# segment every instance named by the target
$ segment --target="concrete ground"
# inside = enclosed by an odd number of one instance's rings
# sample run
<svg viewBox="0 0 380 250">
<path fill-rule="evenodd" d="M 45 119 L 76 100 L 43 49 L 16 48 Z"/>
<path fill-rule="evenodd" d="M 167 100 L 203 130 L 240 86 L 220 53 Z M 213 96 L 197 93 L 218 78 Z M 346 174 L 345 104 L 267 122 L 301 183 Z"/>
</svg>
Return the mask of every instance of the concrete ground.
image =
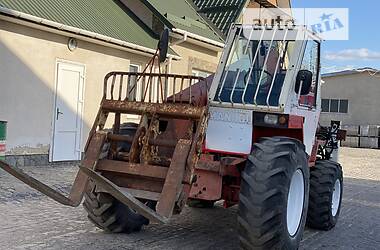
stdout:
<svg viewBox="0 0 380 250">
<path fill-rule="evenodd" d="M 237 208 L 224 209 L 219 205 L 214 209 L 193 209 L 187 208 L 168 225 L 152 225 L 145 228 L 142 232 L 129 235 L 118 234 L 114 235 L 105 233 L 95 228 L 87 219 L 83 208 L 70 208 L 59 205 L 29 188 L 4 172 L 0 170 L 0 249 L 238 249 L 238 240 L 236 232 L 236 216 Z M 343 203 L 340 219 L 336 227 L 328 232 L 323 232 L 306 229 L 300 249 L 380 249 L 380 150 L 373 150 L 342 148 L 341 159 L 345 177 Z M 56 166 L 54 167 L 25 167 L 27 172 L 48 183 L 56 188 L 65 192 L 69 190 L 77 169 L 75 166 Z"/>
</svg>

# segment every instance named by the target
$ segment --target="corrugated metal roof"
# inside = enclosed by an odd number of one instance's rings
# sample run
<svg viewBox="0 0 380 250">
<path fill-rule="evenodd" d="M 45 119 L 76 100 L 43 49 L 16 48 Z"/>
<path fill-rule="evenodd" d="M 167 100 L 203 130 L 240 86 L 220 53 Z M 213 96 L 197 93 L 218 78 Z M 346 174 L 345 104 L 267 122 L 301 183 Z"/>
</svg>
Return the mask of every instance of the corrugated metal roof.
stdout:
<svg viewBox="0 0 380 250">
<path fill-rule="evenodd" d="M 240 15 L 242 10 L 248 1 L 246 0 L 192 0 L 197 7 L 199 8 L 199 12 L 205 14 L 207 18 L 213 22 L 215 26 L 219 28 L 220 32 L 221 30 L 226 36 L 232 23 L 236 22 Z"/>
<path fill-rule="evenodd" d="M 210 26 L 203 18 L 202 16 L 198 14 L 191 4 L 190 4 L 185 0 L 144 0 L 147 4 L 151 6 L 155 9 L 171 24 L 176 28 L 181 29 L 194 34 L 210 39 L 217 42 L 223 42 L 223 40 Z"/>
<path fill-rule="evenodd" d="M 155 49 L 157 45 L 157 39 L 155 39 L 148 29 L 146 29 L 134 15 L 117 0 L 29 0 L 0 0 L 0 6 L 35 16 L 53 21 L 81 29 L 97 33 L 117 39 L 149 48 Z"/>
</svg>

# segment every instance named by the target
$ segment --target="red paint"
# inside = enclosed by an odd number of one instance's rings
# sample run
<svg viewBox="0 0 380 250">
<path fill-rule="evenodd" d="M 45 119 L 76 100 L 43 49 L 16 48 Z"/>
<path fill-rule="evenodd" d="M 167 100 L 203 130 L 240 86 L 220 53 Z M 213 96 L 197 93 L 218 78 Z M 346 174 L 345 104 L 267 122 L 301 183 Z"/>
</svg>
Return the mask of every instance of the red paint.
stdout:
<svg viewBox="0 0 380 250">
<path fill-rule="evenodd" d="M 315 139 L 312 151 L 312 153 L 309 159 L 309 167 L 314 167 L 317 159 L 317 155 L 319 146 L 323 144 L 325 142 L 322 140 Z"/>
<path fill-rule="evenodd" d="M 206 148 L 206 147 L 204 143 L 203 149 L 203 153 L 212 153 L 226 155 L 232 155 L 236 156 L 247 157 L 247 154 L 245 154 L 237 152 L 230 152 L 219 150 L 215 150 Z"/>
<path fill-rule="evenodd" d="M 289 129 L 303 129 L 304 117 L 295 115 L 289 115 L 288 126 Z"/>
<path fill-rule="evenodd" d="M 195 169 L 196 180 L 197 181 L 192 184 L 189 197 L 194 199 L 211 200 L 215 201 L 216 200 L 220 200 L 222 195 L 222 177 L 218 172 L 214 172 L 205 170 Z"/>
<path fill-rule="evenodd" d="M 315 97 L 313 93 L 312 95 L 300 96 L 299 103 L 299 104 L 310 107 L 313 107 L 315 103 Z"/>
</svg>

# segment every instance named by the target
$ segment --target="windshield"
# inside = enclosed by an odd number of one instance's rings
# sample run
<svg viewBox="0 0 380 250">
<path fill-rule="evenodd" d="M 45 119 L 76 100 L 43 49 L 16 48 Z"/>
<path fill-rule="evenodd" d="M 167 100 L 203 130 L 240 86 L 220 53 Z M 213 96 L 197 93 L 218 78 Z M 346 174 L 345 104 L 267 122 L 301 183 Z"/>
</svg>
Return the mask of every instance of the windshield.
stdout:
<svg viewBox="0 0 380 250">
<path fill-rule="evenodd" d="M 294 46 L 294 41 L 284 41 L 286 40 L 276 41 L 253 40 L 246 36 L 253 27 L 238 27 L 236 31 L 233 44 L 215 95 L 214 101 L 260 105 L 279 106 L 279 99 L 287 70 L 289 65 L 289 58 Z M 260 33 L 263 31 L 255 31 Z"/>
</svg>

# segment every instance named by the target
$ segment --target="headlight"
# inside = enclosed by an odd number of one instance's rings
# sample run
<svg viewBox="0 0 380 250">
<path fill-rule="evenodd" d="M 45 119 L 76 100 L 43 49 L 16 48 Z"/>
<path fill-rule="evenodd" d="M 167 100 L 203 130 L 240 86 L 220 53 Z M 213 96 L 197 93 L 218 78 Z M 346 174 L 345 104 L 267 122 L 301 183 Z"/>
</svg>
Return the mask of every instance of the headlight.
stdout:
<svg viewBox="0 0 380 250">
<path fill-rule="evenodd" d="M 277 125 L 278 123 L 278 116 L 276 115 L 270 114 L 266 114 L 264 117 L 264 121 L 266 124 L 273 125 Z"/>
</svg>

